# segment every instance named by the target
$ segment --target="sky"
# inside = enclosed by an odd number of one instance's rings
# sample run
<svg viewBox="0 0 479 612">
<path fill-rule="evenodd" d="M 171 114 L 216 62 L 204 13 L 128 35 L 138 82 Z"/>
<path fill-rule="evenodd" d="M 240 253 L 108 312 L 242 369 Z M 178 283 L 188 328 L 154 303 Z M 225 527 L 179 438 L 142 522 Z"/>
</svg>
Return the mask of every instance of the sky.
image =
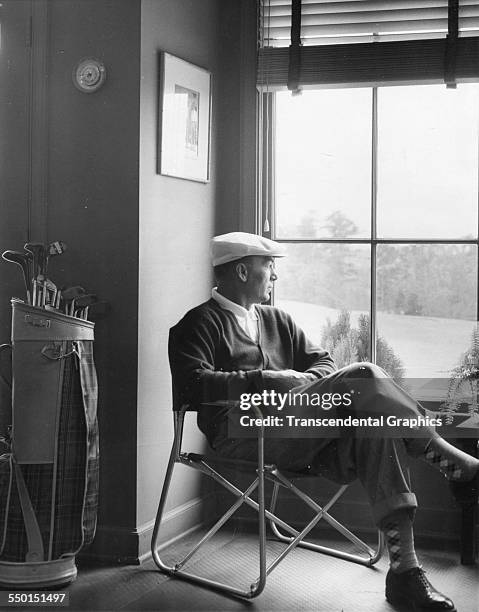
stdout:
<svg viewBox="0 0 479 612">
<path fill-rule="evenodd" d="M 444 85 L 396 87 L 386 87 L 378 89 L 378 238 L 454 238 L 477 237 L 479 84 L 461 84 L 455 89 L 447 89 Z M 372 113 L 372 90 L 368 88 L 308 91 L 294 97 L 288 92 L 278 92 L 276 100 L 276 195 L 278 221 L 277 236 L 287 238 L 288 226 L 292 226 L 312 210 L 318 237 L 325 237 L 324 220 L 333 211 L 340 210 L 358 226 L 358 237 L 369 238 L 371 199 Z"/>
</svg>

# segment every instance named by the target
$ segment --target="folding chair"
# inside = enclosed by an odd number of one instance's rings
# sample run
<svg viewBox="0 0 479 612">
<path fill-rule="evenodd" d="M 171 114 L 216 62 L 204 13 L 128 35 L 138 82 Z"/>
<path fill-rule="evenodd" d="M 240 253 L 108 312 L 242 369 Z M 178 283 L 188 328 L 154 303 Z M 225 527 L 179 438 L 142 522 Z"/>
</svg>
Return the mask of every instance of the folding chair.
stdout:
<svg viewBox="0 0 479 612">
<path fill-rule="evenodd" d="M 306 474 L 280 472 L 276 466 L 264 463 L 264 426 L 259 426 L 257 434 L 258 446 L 258 461 L 230 460 L 216 456 L 211 458 L 201 454 L 182 452 L 182 442 L 185 414 L 196 409 L 188 405 L 184 405 L 174 411 L 174 438 L 153 532 L 151 546 L 153 559 L 160 570 L 166 574 L 211 588 L 230 595 L 249 599 L 258 596 L 264 589 L 267 577 L 278 564 L 297 546 L 320 552 L 367 566 L 372 566 L 380 559 L 383 549 L 383 540 L 379 530 L 376 550 L 371 548 L 348 529 L 329 514 L 329 510 L 345 491 L 349 485 L 342 485 L 326 504 L 322 507 L 293 483 L 289 478 L 296 478 Z M 187 554 L 173 565 L 166 565 L 160 557 L 158 540 L 165 507 L 174 467 L 177 463 L 188 466 L 209 476 L 238 498 L 236 501 Z M 244 503 L 258 512 L 259 554 L 259 577 L 245 590 L 191 573 L 182 569 L 203 544 L 210 540 Z M 315 515 L 302 531 L 297 530 L 274 514 L 281 486 L 288 489 L 315 511 Z M 305 540 L 306 536 L 322 518 L 361 550 L 361 554 L 354 554 L 316 544 Z M 242 471 L 255 474 L 254 481 L 243 491 L 217 471 L 217 466 L 227 467 L 228 464 Z M 266 524 L 267 520 L 277 539 L 287 544 L 280 554 L 267 566 L 266 557 Z M 273 487 L 270 508 L 266 510 L 265 495 L 265 480 L 272 481 Z M 262 416 L 259 408 L 253 407 L 258 417 Z M 256 489 L 258 501 L 254 500 L 251 496 Z"/>
</svg>

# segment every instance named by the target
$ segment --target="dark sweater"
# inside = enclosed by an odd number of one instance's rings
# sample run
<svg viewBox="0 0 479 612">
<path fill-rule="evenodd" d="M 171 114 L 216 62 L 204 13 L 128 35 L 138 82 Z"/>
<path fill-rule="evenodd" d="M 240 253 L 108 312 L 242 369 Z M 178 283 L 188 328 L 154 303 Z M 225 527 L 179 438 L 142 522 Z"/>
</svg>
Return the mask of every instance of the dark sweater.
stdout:
<svg viewBox="0 0 479 612">
<path fill-rule="evenodd" d="M 220 400 L 237 400 L 242 393 L 260 392 L 264 389 L 275 388 L 276 381 L 268 376 L 268 371 L 294 370 L 310 374 L 310 378 L 327 376 L 337 368 L 328 352 L 312 344 L 288 314 L 278 308 L 257 305 L 259 335 L 256 343 L 243 331 L 233 313 L 223 308 L 215 300 L 211 299 L 186 313 L 179 323 L 170 330 L 169 356 L 173 382 L 174 401 L 177 406 L 188 402 L 198 408 L 198 424 L 212 444 L 218 422 L 224 417 L 225 409 L 208 406 L 202 408 L 199 404 Z M 292 388 L 302 382 L 292 378 L 288 387 Z"/>
</svg>

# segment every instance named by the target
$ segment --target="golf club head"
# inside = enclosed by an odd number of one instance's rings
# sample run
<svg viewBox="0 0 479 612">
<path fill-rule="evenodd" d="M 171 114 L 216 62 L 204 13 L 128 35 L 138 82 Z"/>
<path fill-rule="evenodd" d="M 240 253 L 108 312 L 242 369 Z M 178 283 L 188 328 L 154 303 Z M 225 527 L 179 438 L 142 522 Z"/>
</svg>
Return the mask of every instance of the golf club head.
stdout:
<svg viewBox="0 0 479 612">
<path fill-rule="evenodd" d="M 61 289 L 61 299 L 64 305 L 64 310 L 65 314 L 70 315 L 74 314 L 75 305 L 75 301 L 81 296 L 85 295 L 85 289 L 80 286 L 73 286 Z"/>
<path fill-rule="evenodd" d="M 48 267 L 50 258 L 56 256 L 60 255 L 64 253 L 67 247 L 66 243 L 62 241 L 54 241 L 45 246 L 44 265 L 43 276 L 46 277 L 48 273 Z"/>
<path fill-rule="evenodd" d="M 83 308 L 87 306 L 91 306 L 92 304 L 97 303 L 97 296 L 94 294 L 85 294 L 75 299 L 75 306 L 78 308 Z"/>
<path fill-rule="evenodd" d="M 30 282 L 33 280 L 34 276 L 34 271 L 33 256 L 31 252 L 25 252 L 24 254 L 26 257 L 28 261 L 28 268 L 29 272 L 28 277 Z"/>
<path fill-rule="evenodd" d="M 32 254 L 33 258 L 33 274 L 34 278 L 43 277 L 45 276 L 45 271 L 46 259 L 45 248 L 42 243 L 26 243 L 24 246 L 24 250 Z"/>
<path fill-rule="evenodd" d="M 57 291 L 57 287 L 49 278 L 45 279 L 44 284 L 48 291 Z"/>
<path fill-rule="evenodd" d="M 15 263 L 22 266 L 22 267 L 29 284 L 33 277 L 33 273 L 32 269 L 33 265 L 33 255 L 29 252 L 24 252 L 8 250 L 2 254 L 2 258 L 7 261 Z"/>
<path fill-rule="evenodd" d="M 2 258 L 6 261 L 19 265 L 22 269 L 24 283 L 27 299 L 28 304 L 31 304 L 30 283 L 30 259 L 28 255 L 24 253 L 17 251 L 7 250 L 2 253 Z"/>
<path fill-rule="evenodd" d="M 2 258 L 7 261 L 19 264 L 19 265 L 23 265 L 24 262 L 28 262 L 28 258 L 27 254 L 17 251 L 7 250 L 2 253 Z"/>
<path fill-rule="evenodd" d="M 64 253 L 67 248 L 67 246 L 65 242 L 61 241 L 55 241 L 47 245 L 47 247 L 46 252 L 48 257 L 59 255 L 63 253 Z"/>
<path fill-rule="evenodd" d="M 74 286 L 70 287 L 66 287 L 61 289 L 61 293 L 63 301 L 71 301 L 72 299 L 76 299 L 81 296 L 86 294 L 85 289 L 80 286 Z"/>
</svg>

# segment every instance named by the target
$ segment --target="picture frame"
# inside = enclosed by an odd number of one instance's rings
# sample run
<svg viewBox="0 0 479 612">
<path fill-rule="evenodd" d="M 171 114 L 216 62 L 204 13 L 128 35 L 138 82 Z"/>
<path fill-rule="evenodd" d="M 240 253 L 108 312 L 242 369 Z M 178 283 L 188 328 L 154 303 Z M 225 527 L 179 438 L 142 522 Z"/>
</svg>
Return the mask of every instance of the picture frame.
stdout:
<svg viewBox="0 0 479 612">
<path fill-rule="evenodd" d="M 163 51 L 161 57 L 159 115 L 158 166 L 158 173 L 167 176 L 207 183 L 209 178 L 211 103 L 211 72 Z"/>
</svg>

